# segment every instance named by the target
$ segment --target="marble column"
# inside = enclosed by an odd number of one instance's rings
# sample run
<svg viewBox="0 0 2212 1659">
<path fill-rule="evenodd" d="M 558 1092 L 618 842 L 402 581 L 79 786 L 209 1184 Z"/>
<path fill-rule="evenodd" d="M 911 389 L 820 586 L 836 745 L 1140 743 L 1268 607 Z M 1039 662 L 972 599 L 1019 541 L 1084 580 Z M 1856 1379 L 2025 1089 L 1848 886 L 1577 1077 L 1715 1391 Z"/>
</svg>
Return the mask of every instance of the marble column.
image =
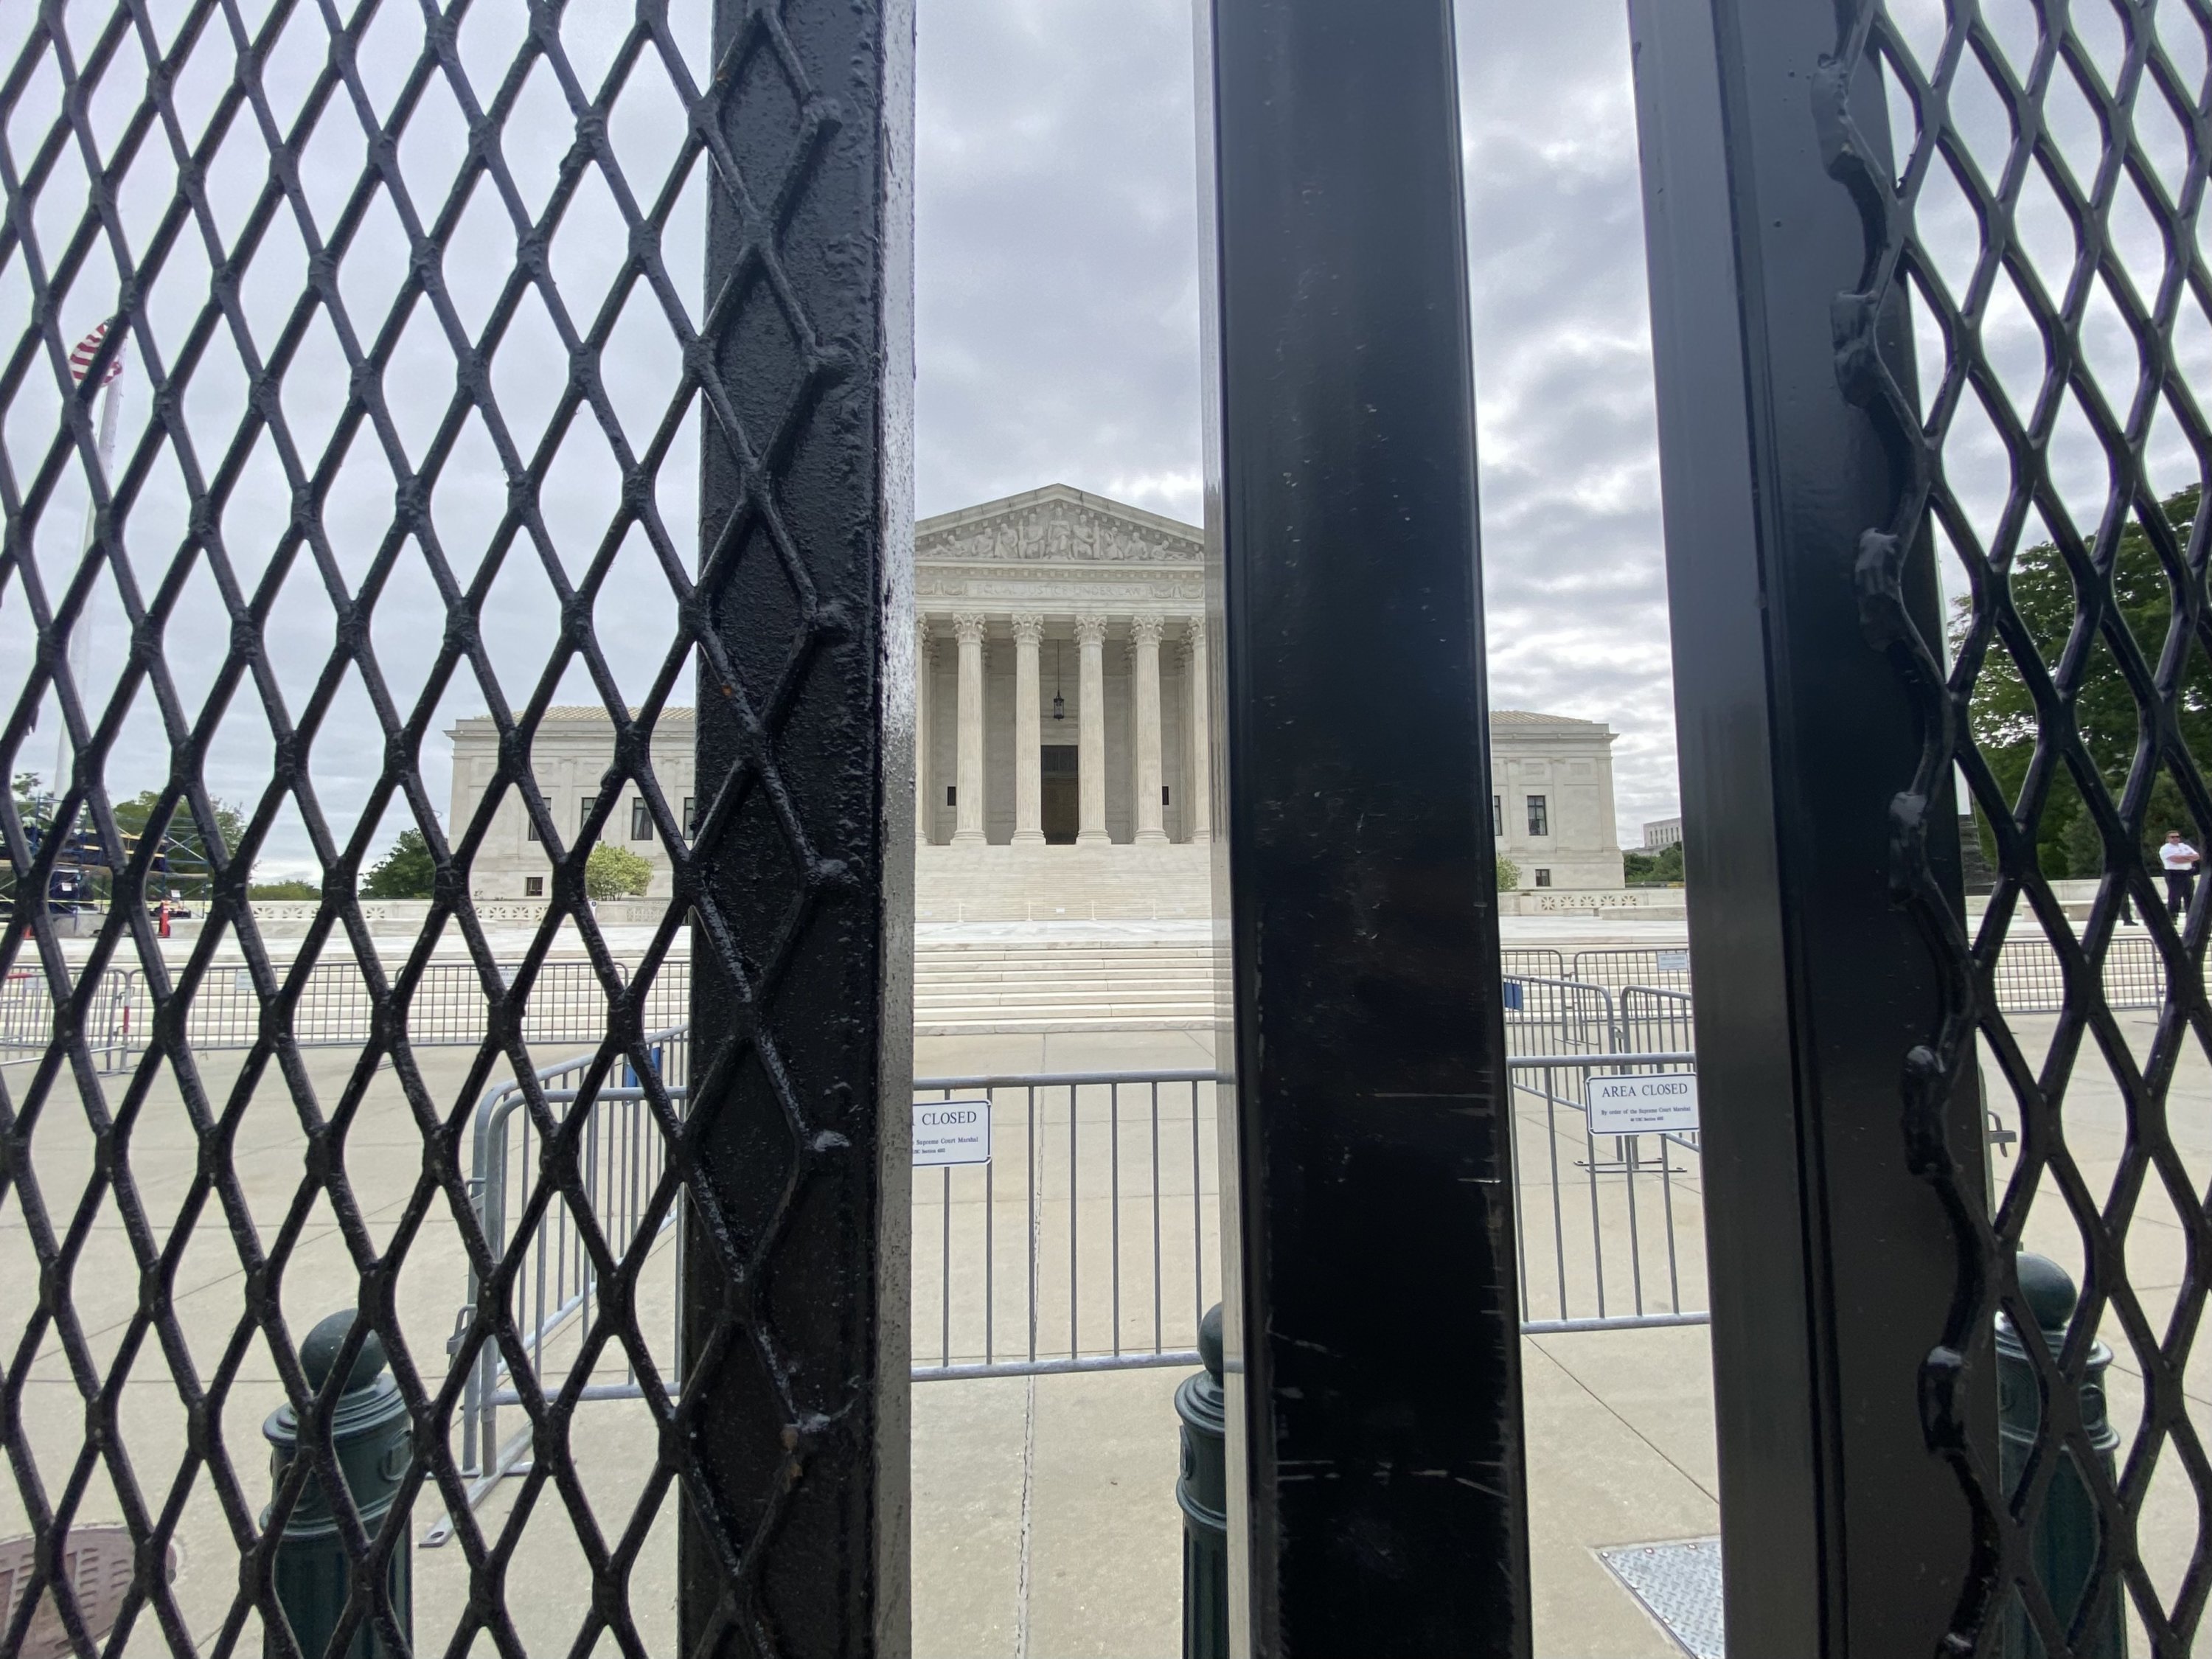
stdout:
<svg viewBox="0 0 2212 1659">
<path fill-rule="evenodd" d="M 916 656 L 915 760 L 917 843 L 928 844 L 933 809 L 929 757 L 931 745 L 930 695 L 933 664 L 930 621 L 926 615 L 916 617 Z"/>
<path fill-rule="evenodd" d="M 1165 619 L 1156 616 L 1139 616 L 1132 621 L 1133 749 L 1134 779 L 1134 839 L 1140 842 L 1164 842 L 1159 647 Z"/>
<path fill-rule="evenodd" d="M 1210 673 L 1206 619 L 1200 617 L 1188 619 L 1186 641 L 1189 714 L 1188 744 L 1188 782 L 1183 819 L 1191 842 L 1210 842 L 1212 771 L 1211 763 Z"/>
<path fill-rule="evenodd" d="M 1041 696 L 1039 675 L 1039 652 L 1044 621 L 1039 615 L 1017 615 L 1011 620 L 1016 648 L 1014 770 L 1015 842 L 1042 843 L 1041 782 Z"/>
<path fill-rule="evenodd" d="M 983 642 L 987 619 L 980 614 L 963 613 L 953 617 L 958 652 L 957 740 L 955 789 L 956 827 L 953 840 L 956 843 L 981 843 L 985 838 L 983 811 Z"/>
<path fill-rule="evenodd" d="M 1079 843 L 1106 842 L 1104 701 L 1103 647 L 1108 623 L 1103 616 L 1084 616 L 1075 618 L 1075 635 L 1081 651 L 1079 690 Z"/>
</svg>

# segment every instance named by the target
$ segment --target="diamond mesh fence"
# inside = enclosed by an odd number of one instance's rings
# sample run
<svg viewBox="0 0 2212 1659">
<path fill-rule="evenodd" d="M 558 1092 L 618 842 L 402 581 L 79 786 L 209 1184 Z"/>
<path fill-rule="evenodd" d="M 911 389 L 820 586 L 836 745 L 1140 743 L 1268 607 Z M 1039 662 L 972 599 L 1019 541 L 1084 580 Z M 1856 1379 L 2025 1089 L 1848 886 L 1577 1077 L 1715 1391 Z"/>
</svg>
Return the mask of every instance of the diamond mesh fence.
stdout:
<svg viewBox="0 0 2212 1659">
<path fill-rule="evenodd" d="M 1856 549 L 1862 623 L 1917 699 L 1924 740 L 1919 770 L 1894 809 L 1895 886 L 1946 971 L 1943 1019 L 1902 1062 L 1914 1163 L 1944 1197 L 1959 1244 L 1960 1285 L 1945 1341 L 1923 1368 L 1929 1443 L 1951 1462 L 1978 1516 L 1974 1559 L 1948 1652 L 2108 1654 L 2124 1626 L 2132 1651 L 2179 1657 L 2196 1650 L 2212 1574 L 2212 1472 L 2202 1436 L 2212 1376 L 2197 1340 L 2207 1287 L 2212 1030 L 2201 970 L 2211 915 L 2200 883 L 2160 878 L 2212 835 L 2212 617 L 2205 583 L 2212 524 L 2199 510 L 2212 445 L 2198 393 L 2212 370 L 2212 282 L 2204 244 L 2212 11 L 2194 0 L 2021 0 L 2002 5 L 1893 0 L 1846 6 L 1832 73 L 1814 96 L 1829 170 L 1856 200 L 1866 237 L 1863 282 L 1834 307 L 1838 368 L 1893 458 L 1896 508 Z M 2037 1330 L 2014 1258 L 2023 1248 L 2057 1261 L 2081 1291 L 2061 1338 L 2027 1340 L 2033 1442 L 2001 1458 L 1968 1428 L 1994 1383 L 1993 1322 Z M 1998 876 L 1985 914 L 1962 931 L 1929 867 L 1928 810 L 1957 775 Z M 1945 1143 L 1943 1104 L 1979 1074 L 1990 1113 L 2021 1137 L 1984 1205 L 1981 1150 Z M 1907 561 L 1932 550 L 1942 567 L 1948 638 L 1927 638 L 1907 617 Z M 2091 1534 L 2063 1569 L 2037 1552 L 2038 1528 L 2069 1504 Z M 2008 945 L 2046 963 L 2047 996 L 2027 997 L 1999 971 Z M 2096 880 L 2086 921 L 2070 921 L 2055 882 L 2069 876 Z M 2119 1439 L 2110 1448 L 2094 1432 L 2099 1382 Z"/>
<path fill-rule="evenodd" d="M 825 291 L 878 303 L 866 205 L 884 196 L 876 106 L 904 61 L 872 8 L 364 0 L 58 0 L 0 13 L 0 702 L 8 1006 L 38 999 L 44 1030 L 11 1014 L 0 1067 L 1 1539 L 27 1538 L 0 1652 L 296 1653 L 276 1590 L 279 1534 L 321 1501 L 340 1565 L 330 1652 L 771 1651 L 793 1626 L 854 1616 L 849 1583 L 811 1611 L 775 1551 L 794 1532 L 830 1571 L 807 1480 L 865 1436 L 866 1368 L 817 1363 L 873 1323 L 824 1296 L 800 1316 L 771 1294 L 787 1241 L 874 1234 L 872 1176 L 836 1161 L 873 1131 L 831 1085 L 871 1023 L 836 982 L 836 1021 L 806 1062 L 825 955 L 871 975 L 880 826 L 851 800 L 884 785 L 882 606 L 903 601 L 878 541 L 785 501 L 835 472 L 873 523 L 878 342 L 809 314 Z M 340 1389 L 374 1332 L 407 1414 L 395 1502 L 380 1515 L 347 1497 L 332 1437 Z M 456 1413 L 468 1377 L 495 1351 L 534 1455 L 474 1510 Z M 467 1176 L 471 1111 L 500 1079 L 515 1078 L 537 1150 L 491 1236 Z M 523 1341 L 522 1263 L 549 1228 L 590 1273 L 599 1299 L 558 1350 Z M 611 1212 L 594 1127 L 602 1086 L 653 1146 Z M 131 1540 L 127 1586 L 73 1583 L 71 1541 L 109 1528 Z M 704 981 L 690 1078 L 663 1079 L 653 1041 Z M 339 1310 L 357 1315 L 325 1388 L 301 1368 L 303 1334 Z M 650 890 L 604 908 L 605 851 L 647 843 Z M 704 1146 L 742 1140 L 767 1202 L 707 1171 Z M 303 1454 L 269 1479 L 262 1425 L 280 1407 L 297 1417 Z M 450 1515 L 453 1544 L 415 1557 L 410 1610 L 388 1571 L 416 1533 Z M 533 1080 L 582 1039 L 598 1049 L 556 1101 Z M 702 1449 L 707 1402 L 721 1432 L 765 1440 L 765 1463 Z M 679 1270 L 711 1285 L 678 1361 Z M 678 1605 L 679 1515 L 708 1537 Z M 607 1376 L 645 1380 L 641 1398 L 574 1413 Z M 609 733 L 588 761 L 554 739 L 581 714 Z M 118 1048 L 109 1010 L 122 983 L 141 1018 Z"/>
</svg>

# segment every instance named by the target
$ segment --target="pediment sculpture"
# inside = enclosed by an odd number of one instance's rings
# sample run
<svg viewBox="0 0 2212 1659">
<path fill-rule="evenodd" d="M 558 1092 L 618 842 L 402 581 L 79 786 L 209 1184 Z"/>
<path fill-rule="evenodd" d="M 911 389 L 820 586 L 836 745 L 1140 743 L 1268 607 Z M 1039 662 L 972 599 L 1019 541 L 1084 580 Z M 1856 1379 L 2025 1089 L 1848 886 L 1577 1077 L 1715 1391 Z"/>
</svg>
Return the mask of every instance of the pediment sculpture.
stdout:
<svg viewBox="0 0 2212 1659">
<path fill-rule="evenodd" d="M 921 536 L 917 541 L 916 556 L 925 561 L 1023 563 L 1201 563 L 1204 544 L 1195 531 L 1184 537 L 1064 501 L 1051 501 L 1011 507 L 1004 513 Z"/>
</svg>

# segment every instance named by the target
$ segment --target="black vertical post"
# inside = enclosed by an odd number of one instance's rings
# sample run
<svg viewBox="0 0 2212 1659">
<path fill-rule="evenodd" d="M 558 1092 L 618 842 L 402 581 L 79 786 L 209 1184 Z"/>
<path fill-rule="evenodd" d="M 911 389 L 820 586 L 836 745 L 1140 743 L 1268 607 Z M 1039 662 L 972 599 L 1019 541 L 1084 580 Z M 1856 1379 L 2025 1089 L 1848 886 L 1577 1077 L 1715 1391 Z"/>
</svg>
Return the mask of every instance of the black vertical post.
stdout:
<svg viewBox="0 0 2212 1659">
<path fill-rule="evenodd" d="M 1234 974 L 1236 1086 L 1227 1139 L 1239 1251 L 1229 1357 L 1234 1646 L 1255 1653 L 1526 1656 L 1529 1622 L 1510 1133 L 1488 792 L 1471 357 L 1451 6 L 1444 0 L 1215 0 L 1200 11 L 1201 166 L 1211 176 L 1209 536 L 1220 558 L 1227 783 L 1225 866 Z"/>
<path fill-rule="evenodd" d="M 1936 881 L 1960 908 L 1956 812 L 1948 775 L 1930 801 L 1908 801 L 1923 738 L 1902 678 L 1861 615 L 1863 537 L 1892 520 L 1904 466 L 1845 389 L 1847 294 L 1862 285 L 1867 235 L 1850 191 L 1830 170 L 1822 101 L 1848 99 L 1868 133 L 1886 131 L 1878 85 L 1832 85 L 1839 9 L 1832 0 L 1636 0 L 1632 8 L 1644 167 L 1701 1101 L 1729 1650 L 1887 1659 L 1939 1650 L 1967 1565 L 1971 1517 L 1955 1477 L 1926 1448 L 1919 1382 L 1962 1268 L 1935 1192 L 1910 1167 L 1904 1103 L 1909 1054 L 1936 1025 L 1942 994 L 1929 944 L 1893 889 L 1897 811 L 1921 812 Z M 1924 640 L 1943 634 L 1933 550 L 1924 540 L 1905 557 L 1899 592 Z M 1954 1152 L 1978 1146 L 1979 1109 L 1968 1077 L 1952 1086 L 1943 1119 Z M 1905 386 L 1913 385 L 1906 319 L 1895 307 L 1875 320 L 1874 343 Z"/>
<path fill-rule="evenodd" d="M 684 1655 L 897 1655 L 908 1651 L 908 1345 L 913 803 L 911 192 L 913 18 L 908 0 L 775 6 L 716 0 L 702 458 L 697 764 L 702 805 L 694 924 L 693 1182 L 684 1238 L 679 1650 Z"/>
</svg>

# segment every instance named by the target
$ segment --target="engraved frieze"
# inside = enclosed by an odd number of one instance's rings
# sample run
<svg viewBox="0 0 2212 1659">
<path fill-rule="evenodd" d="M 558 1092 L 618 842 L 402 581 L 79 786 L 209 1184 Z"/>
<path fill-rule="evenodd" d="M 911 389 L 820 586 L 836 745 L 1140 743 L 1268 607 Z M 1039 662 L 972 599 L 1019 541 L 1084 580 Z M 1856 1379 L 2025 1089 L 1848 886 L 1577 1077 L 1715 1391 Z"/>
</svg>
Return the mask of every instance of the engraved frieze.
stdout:
<svg viewBox="0 0 2212 1659">
<path fill-rule="evenodd" d="M 1203 562 L 1203 539 L 1195 530 L 1182 533 L 1127 520 L 1064 500 L 1047 500 L 918 537 L 916 559 L 929 562 L 989 562 L 994 563 L 1111 564 L 1198 564 Z"/>
</svg>

